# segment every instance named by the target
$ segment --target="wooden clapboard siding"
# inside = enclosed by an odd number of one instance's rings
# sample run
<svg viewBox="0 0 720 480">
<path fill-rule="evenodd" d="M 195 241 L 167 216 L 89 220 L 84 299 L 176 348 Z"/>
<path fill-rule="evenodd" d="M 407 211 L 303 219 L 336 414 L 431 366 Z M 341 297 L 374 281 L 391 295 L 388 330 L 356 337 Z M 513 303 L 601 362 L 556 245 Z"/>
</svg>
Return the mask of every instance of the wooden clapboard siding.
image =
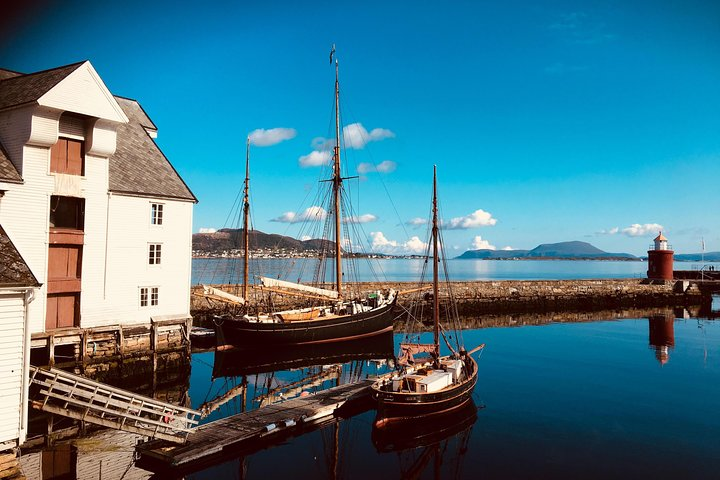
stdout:
<svg viewBox="0 0 720 480">
<path fill-rule="evenodd" d="M 39 105 L 51 106 L 60 110 L 78 113 L 94 117 L 103 118 L 119 121 L 126 121 L 126 117 L 89 62 L 88 61 L 67 76 L 38 100 Z"/>
<path fill-rule="evenodd" d="M 0 443 L 19 439 L 22 414 L 21 405 L 23 382 L 24 348 L 24 295 L 17 293 L 12 294 L 0 292 L 0 361 L 0 403 Z"/>
<path fill-rule="evenodd" d="M 49 147 L 24 146 L 23 151 L 23 176 L 24 184 L 9 188 L 2 200 L 0 220 L 12 238 L 17 249 L 37 279 L 43 286 L 28 313 L 31 332 L 42 332 L 45 327 L 45 295 L 47 290 L 48 240 L 50 197 L 54 188 L 54 179 L 49 174 Z"/>
<path fill-rule="evenodd" d="M 90 279 L 86 275 L 96 275 L 101 272 L 83 270 L 83 305 L 82 315 L 84 327 L 101 326 L 110 313 L 121 323 L 148 323 L 151 317 L 189 315 L 189 303 L 191 256 L 192 203 L 121 195 L 113 195 L 109 201 L 110 222 L 108 228 L 107 278 Z M 160 288 L 158 306 L 139 307 L 139 288 L 156 286 Z M 160 265 L 148 265 L 148 247 L 150 243 L 162 243 L 162 259 Z M 150 220 L 151 203 L 164 203 L 163 226 L 151 225 Z M 105 252 L 96 252 L 87 237 L 84 255 L 103 257 Z M 102 286 L 105 281 L 106 302 L 102 301 Z M 91 291 L 85 288 L 85 284 L 92 284 Z M 91 213 L 86 210 L 88 222 Z"/>
</svg>

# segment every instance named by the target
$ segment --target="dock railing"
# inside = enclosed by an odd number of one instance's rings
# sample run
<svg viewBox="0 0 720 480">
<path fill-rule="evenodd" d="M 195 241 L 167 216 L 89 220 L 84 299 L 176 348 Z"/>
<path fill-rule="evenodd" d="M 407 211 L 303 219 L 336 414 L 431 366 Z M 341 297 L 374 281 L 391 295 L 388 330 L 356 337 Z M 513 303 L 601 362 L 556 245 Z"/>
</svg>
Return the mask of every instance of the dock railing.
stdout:
<svg viewBox="0 0 720 480">
<path fill-rule="evenodd" d="M 119 430 L 130 432 L 181 444 L 185 442 L 188 435 L 197 424 L 200 412 L 187 408 L 167 403 L 104 384 L 54 368 L 47 369 L 31 366 L 31 405 L 39 410 Z"/>
</svg>

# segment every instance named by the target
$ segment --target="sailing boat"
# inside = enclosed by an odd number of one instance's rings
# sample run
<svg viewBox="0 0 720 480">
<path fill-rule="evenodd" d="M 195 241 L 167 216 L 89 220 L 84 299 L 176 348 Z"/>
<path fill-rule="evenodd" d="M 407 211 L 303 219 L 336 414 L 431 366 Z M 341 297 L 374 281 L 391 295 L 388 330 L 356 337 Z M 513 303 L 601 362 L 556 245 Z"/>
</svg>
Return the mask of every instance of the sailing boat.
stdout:
<svg viewBox="0 0 720 480">
<path fill-rule="evenodd" d="M 398 359 L 399 371 L 388 373 L 377 378 L 371 386 L 373 399 L 377 402 L 378 418 L 376 425 L 380 426 L 392 421 L 448 412 L 465 404 L 470 398 L 477 381 L 478 367 L 472 353 L 484 349 L 484 344 L 468 352 L 462 345 L 451 345 L 443 330 L 443 337 L 452 354 L 440 357 L 440 338 L 439 263 L 440 247 L 437 196 L 437 182 L 436 167 L 434 167 L 432 213 L 432 253 L 433 275 L 432 301 L 434 344 L 401 343 L 401 353 Z M 431 355 L 424 360 L 415 360 L 414 355 L 423 352 Z"/>
<path fill-rule="evenodd" d="M 264 290 L 289 295 L 295 294 L 314 301 L 310 307 L 265 313 L 249 314 L 216 319 L 218 345 L 226 345 L 261 348 L 277 345 L 300 345 L 360 339 L 392 331 L 393 310 L 398 294 L 392 289 L 372 291 L 363 297 L 345 298 L 343 289 L 341 196 L 344 179 L 341 172 L 338 60 L 335 60 L 335 143 L 333 151 L 333 176 L 327 181 L 332 187 L 331 199 L 334 216 L 334 235 L 335 289 L 330 289 L 305 285 L 267 277 L 260 277 Z M 245 198 L 243 212 L 245 253 L 243 298 L 237 298 L 237 304 L 246 304 L 248 279 L 248 221 L 249 201 L 248 197 L 249 171 L 249 160 L 246 164 Z"/>
</svg>

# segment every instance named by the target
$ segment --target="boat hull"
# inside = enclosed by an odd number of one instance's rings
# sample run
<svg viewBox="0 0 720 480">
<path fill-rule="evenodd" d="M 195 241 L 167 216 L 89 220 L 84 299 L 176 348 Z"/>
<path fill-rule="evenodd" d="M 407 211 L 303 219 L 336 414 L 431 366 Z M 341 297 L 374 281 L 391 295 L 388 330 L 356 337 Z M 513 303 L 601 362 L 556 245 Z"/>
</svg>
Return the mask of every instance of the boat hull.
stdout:
<svg viewBox="0 0 720 480">
<path fill-rule="evenodd" d="M 474 388 L 477 382 L 477 364 L 472 357 L 468 357 L 468 361 L 471 372 L 468 378 L 462 382 L 440 391 L 429 393 L 397 392 L 387 391 L 374 384 L 372 388 L 372 397 L 376 402 L 378 414 L 376 423 L 385 423 L 405 420 L 418 417 L 425 417 L 433 415 L 445 414 L 461 407 L 470 399 Z"/>
<path fill-rule="evenodd" d="M 258 322 L 250 320 L 233 318 L 222 320 L 215 325 L 218 336 L 218 345 L 230 345 L 251 348 L 265 348 L 269 346 L 286 345 L 300 345 L 352 340 L 369 337 L 392 331 L 394 302 L 369 311 L 356 314 L 329 318 L 287 322 Z"/>
</svg>

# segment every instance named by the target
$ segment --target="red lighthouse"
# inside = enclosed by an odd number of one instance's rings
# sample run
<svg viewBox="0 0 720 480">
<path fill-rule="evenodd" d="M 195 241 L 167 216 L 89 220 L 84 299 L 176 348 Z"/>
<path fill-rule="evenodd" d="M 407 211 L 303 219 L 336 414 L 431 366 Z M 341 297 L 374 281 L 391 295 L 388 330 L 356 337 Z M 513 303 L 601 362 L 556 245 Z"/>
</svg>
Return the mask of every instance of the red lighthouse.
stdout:
<svg viewBox="0 0 720 480">
<path fill-rule="evenodd" d="M 673 280 L 673 258 L 674 252 L 668 244 L 667 239 L 660 233 L 654 240 L 654 249 L 648 250 L 648 268 L 647 275 L 649 279 L 666 280 Z"/>
</svg>

